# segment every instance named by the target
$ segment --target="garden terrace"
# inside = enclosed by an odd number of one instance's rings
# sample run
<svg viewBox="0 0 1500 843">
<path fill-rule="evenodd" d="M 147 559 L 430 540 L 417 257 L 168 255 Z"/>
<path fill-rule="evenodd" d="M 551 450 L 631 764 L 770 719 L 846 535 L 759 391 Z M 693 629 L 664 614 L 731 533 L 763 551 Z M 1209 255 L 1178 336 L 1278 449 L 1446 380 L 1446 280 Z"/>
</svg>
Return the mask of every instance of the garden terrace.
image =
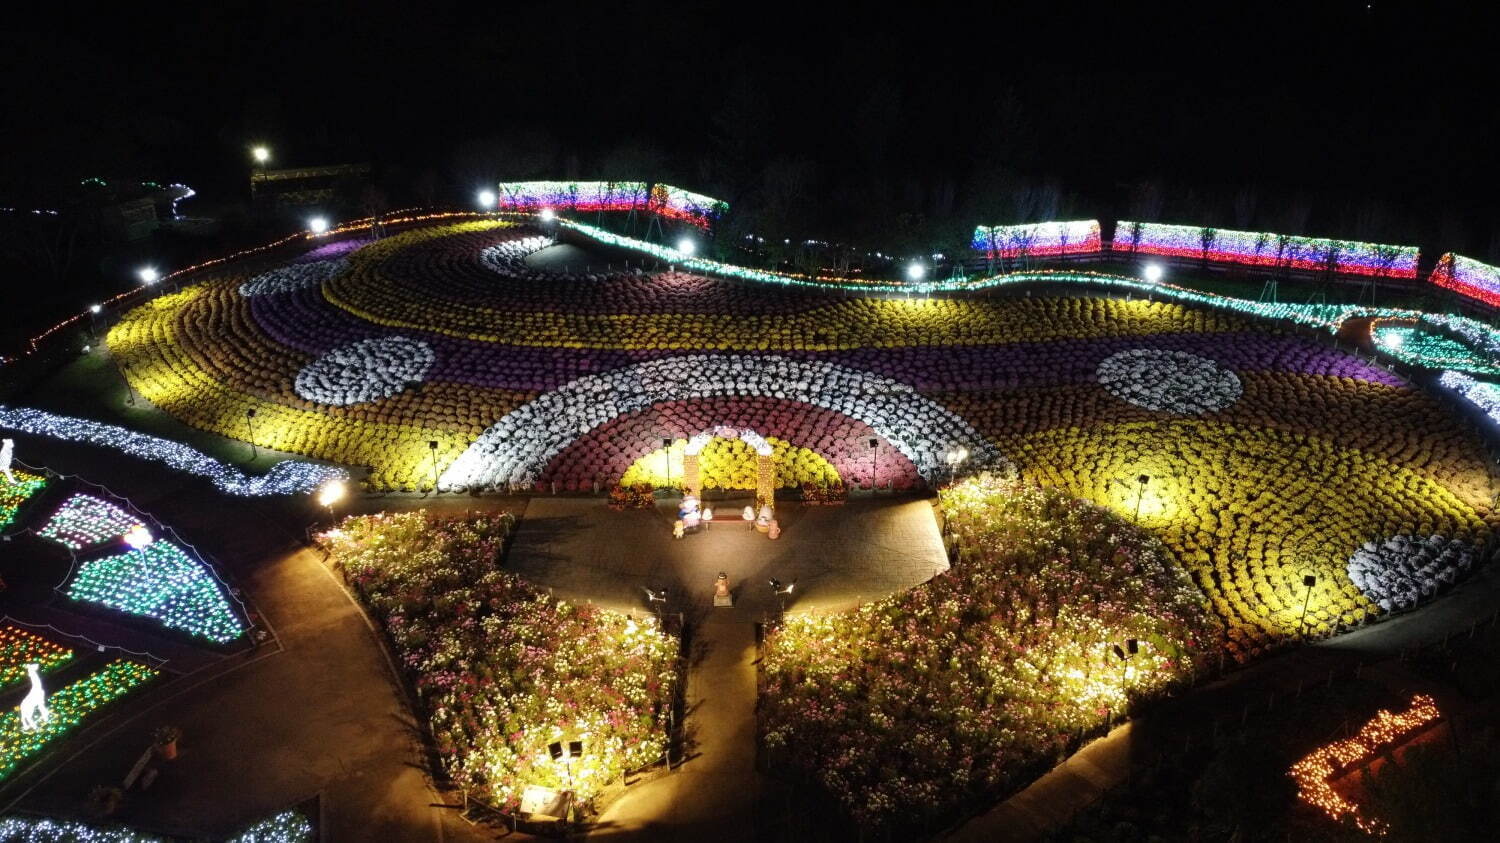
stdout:
<svg viewBox="0 0 1500 843">
<path fill-rule="evenodd" d="M 721 425 L 752 429 L 796 454 L 780 484 L 826 481 L 919 488 L 948 478 L 947 456 L 960 448 L 971 456 L 960 470 L 1006 470 L 1131 516 L 1159 535 L 1228 627 L 1229 652 L 1246 660 L 1304 631 L 1324 635 L 1437 594 L 1479 560 L 1495 518 L 1484 445 L 1445 405 L 1383 367 L 1291 331 L 1270 316 L 1330 328 L 1369 309 L 1239 303 L 1110 276 L 1027 273 L 977 285 L 936 298 L 901 299 L 846 289 L 805 288 L 671 272 L 552 277 L 530 268 L 524 256 L 546 241 L 525 224 L 489 219 L 418 226 L 382 240 L 329 246 L 283 265 L 222 265 L 208 279 L 128 312 L 109 334 L 109 348 L 143 397 L 190 425 L 236 438 L 252 437 L 245 411 L 254 410 L 255 444 L 371 469 L 371 489 L 463 488 L 602 489 L 664 471 L 662 438 L 676 444 Z M 1479 349 L 1494 338 L 1463 319 L 1440 324 Z M 1099 297 L 1108 290 L 1163 293 L 1181 302 Z M 1008 295 L 1029 283 L 1055 292 L 1021 298 Z M 747 480 L 743 466 L 722 473 L 731 487 Z M 1143 473 L 1153 478 L 1139 496 L 1132 481 Z M 1302 584 L 1308 574 L 1318 577 L 1310 598 Z"/>
</svg>

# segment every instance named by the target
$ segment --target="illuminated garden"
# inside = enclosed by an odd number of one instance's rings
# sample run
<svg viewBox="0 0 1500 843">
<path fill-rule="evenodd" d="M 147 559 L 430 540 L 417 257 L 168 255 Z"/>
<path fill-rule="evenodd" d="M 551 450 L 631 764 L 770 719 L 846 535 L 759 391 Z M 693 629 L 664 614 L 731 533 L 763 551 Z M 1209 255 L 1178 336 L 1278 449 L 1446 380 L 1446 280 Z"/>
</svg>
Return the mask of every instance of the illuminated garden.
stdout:
<svg viewBox="0 0 1500 843">
<path fill-rule="evenodd" d="M 739 675 L 753 678 L 753 726 L 734 726 L 757 753 L 756 780 L 809 783 L 841 834 L 928 832 L 1001 805 L 1064 760 L 1209 683 L 1429 604 L 1486 566 L 1498 520 L 1487 424 L 1500 413 L 1500 333 L 1475 317 L 1373 305 L 1229 297 L 1192 280 L 1212 264 L 1417 282 L 1417 252 L 1408 247 L 1118 221 L 1109 240 L 1096 220 L 978 228 L 974 242 L 983 270 L 891 280 L 743 265 L 697 254 L 723 204 L 664 184 L 527 182 L 502 185 L 494 208 L 345 223 L 200 266 L 125 298 L 85 359 L 98 359 L 154 420 L 142 429 L 36 407 L 0 406 L 6 430 L 61 446 L 101 448 L 245 501 L 310 498 L 320 510 L 305 536 L 369 623 L 390 665 L 429 779 L 471 817 L 512 828 L 541 819 L 604 828 L 671 786 L 674 754 L 687 770 L 717 751 L 694 685 L 728 620 L 757 633 Z M 0 519 L 70 558 L 50 603 L 125 616 L 165 640 L 223 654 L 272 632 L 196 549 L 146 523 L 131 504 L 28 465 L 0 487 Z M 900 582 L 854 569 L 795 579 L 787 555 L 836 557 L 800 518 L 862 519 L 885 501 L 913 504 L 941 557 Z M 56 730 L 153 679 L 153 668 L 120 660 L 53 696 Z M 6 683 L 24 682 L 27 663 L 61 671 L 74 649 L 21 627 L 1 627 Z M 592 520 L 651 533 L 644 569 L 606 542 L 588 562 L 569 556 L 567 531 Z M 1484 266 L 1448 255 L 1432 282 L 1443 289 L 1488 289 Z M 8 720 L 4 776 L 41 750 L 50 732 L 25 730 Z M 628 210 L 667 221 L 680 238 L 644 237 L 604 218 Z M 1067 261 L 1108 256 L 1119 263 L 1107 272 Z M 1334 821 L 1355 814 L 1320 795 Z"/>
</svg>

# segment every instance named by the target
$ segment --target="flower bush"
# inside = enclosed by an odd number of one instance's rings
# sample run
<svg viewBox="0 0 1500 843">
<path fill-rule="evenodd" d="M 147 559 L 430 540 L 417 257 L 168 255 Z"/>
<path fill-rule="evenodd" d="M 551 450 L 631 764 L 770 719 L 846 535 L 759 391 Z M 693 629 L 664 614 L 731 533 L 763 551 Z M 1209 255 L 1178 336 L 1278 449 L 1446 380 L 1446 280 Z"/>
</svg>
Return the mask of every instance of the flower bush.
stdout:
<svg viewBox="0 0 1500 843">
<path fill-rule="evenodd" d="M 353 517 L 319 539 L 386 631 L 413 683 L 445 770 L 458 784 L 507 808 L 515 808 L 525 787 L 532 784 L 572 790 L 585 802 L 626 772 L 656 761 L 666 748 L 665 715 L 677 688 L 678 641 L 657 628 L 654 618 L 635 619 L 591 605 L 570 605 L 498 568 L 498 554 L 514 522 L 509 515 L 440 519 L 418 512 Z M 549 757 L 549 742 L 583 740 L 585 757 L 569 769 Z"/>
<path fill-rule="evenodd" d="M 1099 383 L 1118 398 L 1146 409 L 1187 414 L 1199 414 L 1225 409 L 1236 401 L 1242 393 L 1241 383 L 1233 372 L 1222 368 L 1213 360 L 1185 352 L 1154 349 L 1130 349 L 1110 356 L 1100 363 L 1096 373 Z"/>
<path fill-rule="evenodd" d="M 794 616 L 765 640 L 761 738 L 782 759 L 813 777 L 864 827 L 913 822 L 925 813 L 946 816 L 970 799 L 1016 783 L 1032 763 L 1049 760 L 1076 743 L 1081 730 L 1093 728 L 1135 699 L 1153 696 L 1183 679 L 1215 652 L 1223 632 L 1202 597 L 1155 539 L 1107 512 L 1058 492 L 981 477 L 964 481 L 940 492 L 947 528 L 959 550 L 951 570 L 908 592 L 842 614 Z M 1130 659 L 1122 662 L 1112 651 L 1117 644 Z M 1138 653 L 1125 653 L 1130 638 L 1137 642 Z"/>
<path fill-rule="evenodd" d="M 370 402 L 397 394 L 409 386 L 422 380 L 434 362 L 434 353 L 426 343 L 402 337 L 380 337 L 356 342 L 333 350 L 318 358 L 298 372 L 294 386 L 298 395 L 311 401 L 340 406 Z"/>
<path fill-rule="evenodd" d="M 239 294 L 246 297 L 279 294 L 320 285 L 329 279 L 348 269 L 349 263 L 342 257 L 301 263 L 296 263 L 276 268 L 260 274 L 240 285 Z"/>
<path fill-rule="evenodd" d="M 71 649 L 11 624 L 0 625 L 0 690 L 27 679 L 26 664 L 31 663 L 39 664 L 42 672 L 50 671 L 70 661 L 75 654 Z"/>
<path fill-rule="evenodd" d="M 707 443 L 699 456 L 700 481 L 704 489 L 756 489 L 758 465 L 756 451 L 742 439 L 716 438 Z M 778 438 L 772 437 L 766 440 L 771 447 L 777 488 L 791 488 L 807 484 L 832 484 L 839 482 L 839 474 L 828 461 L 813 451 L 792 445 Z M 685 440 L 676 440 L 669 451 L 660 448 L 637 459 L 623 475 L 621 485 L 645 484 L 652 486 L 681 488 L 684 476 L 683 463 Z"/>
<path fill-rule="evenodd" d="M 948 479 L 950 454 L 970 453 L 956 471 L 1011 470 L 1134 517 L 1160 535 L 1230 626 L 1230 651 L 1244 659 L 1297 636 L 1303 568 L 1320 576 L 1308 613 L 1312 634 L 1334 633 L 1380 615 L 1382 596 L 1351 581 L 1347 565 L 1361 545 L 1406 534 L 1482 544 L 1495 516 L 1481 443 L 1446 407 L 1382 367 L 1298 336 L 1250 312 L 1326 327 L 1352 315 L 1389 313 L 1350 306 L 1256 306 L 1178 292 L 1189 303 L 1059 296 L 1001 297 L 960 289 L 935 299 L 907 299 L 707 278 L 683 272 L 538 278 L 523 262 L 540 233 L 504 222 L 486 220 L 418 228 L 346 251 L 309 253 L 309 260 L 347 259 L 348 267 L 319 284 L 245 298 L 238 289 L 268 267 L 225 265 L 218 276 L 137 307 L 110 332 L 109 344 L 131 382 L 154 404 L 194 426 L 246 439 L 252 408 L 256 444 L 369 468 L 372 489 L 429 489 L 436 469 L 443 489 L 519 488 L 585 490 L 646 478 L 664 438 L 686 440 L 725 424 L 788 443 L 790 481 L 825 462 L 845 485 L 915 487 Z M 299 372 L 340 349 L 394 335 L 420 339 L 433 354 L 420 386 L 344 406 L 309 400 L 295 388 Z M 1475 321 L 1428 314 L 1422 324 L 1460 337 L 1475 354 L 1486 353 L 1495 333 Z M 1487 384 L 1454 380 L 1445 381 L 1487 407 Z M 1090 276 L 1127 294 L 1136 282 Z M 1134 477 L 1155 477 L 1138 497 Z M 355 377 L 361 389 L 381 379 Z"/>
<path fill-rule="evenodd" d="M 1409 608 L 1453 584 L 1472 567 L 1480 552 L 1473 544 L 1434 535 L 1425 537 L 1400 535 L 1379 542 L 1372 540 L 1365 542 L 1349 559 L 1347 569 L 1350 580 L 1368 597 L 1386 611 Z"/>
</svg>

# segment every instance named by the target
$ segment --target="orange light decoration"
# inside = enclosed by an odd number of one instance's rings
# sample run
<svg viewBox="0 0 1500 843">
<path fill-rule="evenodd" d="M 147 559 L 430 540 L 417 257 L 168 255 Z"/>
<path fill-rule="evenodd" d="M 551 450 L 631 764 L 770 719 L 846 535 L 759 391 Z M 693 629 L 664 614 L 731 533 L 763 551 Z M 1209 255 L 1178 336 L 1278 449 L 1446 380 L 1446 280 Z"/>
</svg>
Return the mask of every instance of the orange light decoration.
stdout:
<svg viewBox="0 0 1500 843">
<path fill-rule="evenodd" d="M 1382 748 L 1396 744 L 1441 717 L 1435 699 L 1426 695 L 1415 695 L 1406 711 L 1396 714 L 1382 709 L 1353 737 L 1325 745 L 1299 761 L 1290 768 L 1289 774 L 1297 783 L 1301 800 L 1322 810 L 1335 820 L 1350 814 L 1358 827 L 1367 833 L 1381 835 L 1385 833 L 1386 825 L 1377 819 L 1360 816 L 1358 806 L 1338 794 L 1331 785 L 1331 779 L 1338 774 L 1372 759 Z"/>
</svg>

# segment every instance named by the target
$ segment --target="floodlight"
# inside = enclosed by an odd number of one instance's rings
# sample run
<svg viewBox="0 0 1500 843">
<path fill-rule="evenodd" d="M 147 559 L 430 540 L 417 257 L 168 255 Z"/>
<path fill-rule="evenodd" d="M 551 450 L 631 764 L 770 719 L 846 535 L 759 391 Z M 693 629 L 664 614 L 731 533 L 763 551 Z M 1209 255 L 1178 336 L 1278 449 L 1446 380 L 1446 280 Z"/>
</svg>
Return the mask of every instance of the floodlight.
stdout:
<svg viewBox="0 0 1500 843">
<path fill-rule="evenodd" d="M 1144 269 L 1144 276 L 1147 281 L 1153 283 L 1160 282 L 1164 275 L 1164 269 L 1161 264 L 1152 262 L 1146 265 Z"/>
<path fill-rule="evenodd" d="M 329 223 L 326 218 L 321 216 L 312 218 L 308 221 L 308 227 L 311 232 L 316 235 L 320 235 L 326 233 L 329 228 Z"/>
</svg>

